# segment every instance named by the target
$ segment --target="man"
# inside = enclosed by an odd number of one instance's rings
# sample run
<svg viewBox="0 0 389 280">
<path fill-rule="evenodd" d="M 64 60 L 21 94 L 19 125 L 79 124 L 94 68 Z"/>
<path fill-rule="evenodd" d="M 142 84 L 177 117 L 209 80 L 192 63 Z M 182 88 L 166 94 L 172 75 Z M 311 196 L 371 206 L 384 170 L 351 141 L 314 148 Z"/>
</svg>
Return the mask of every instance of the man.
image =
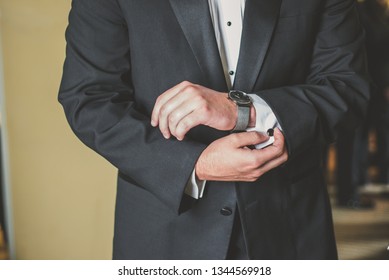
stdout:
<svg viewBox="0 0 389 280">
<path fill-rule="evenodd" d="M 67 55 L 59 97 L 72 129 L 81 140 L 116 166 L 119 170 L 115 220 L 114 259 L 332 259 L 337 257 L 333 231 L 330 207 L 321 168 L 321 150 L 323 145 L 334 140 L 337 130 L 345 126 L 355 126 L 363 115 L 368 97 L 362 47 L 362 35 L 353 0 L 258 0 L 232 1 L 228 6 L 223 1 L 201 0 L 79 0 L 73 2 L 67 33 Z M 261 132 L 234 132 L 255 129 Z"/>
</svg>

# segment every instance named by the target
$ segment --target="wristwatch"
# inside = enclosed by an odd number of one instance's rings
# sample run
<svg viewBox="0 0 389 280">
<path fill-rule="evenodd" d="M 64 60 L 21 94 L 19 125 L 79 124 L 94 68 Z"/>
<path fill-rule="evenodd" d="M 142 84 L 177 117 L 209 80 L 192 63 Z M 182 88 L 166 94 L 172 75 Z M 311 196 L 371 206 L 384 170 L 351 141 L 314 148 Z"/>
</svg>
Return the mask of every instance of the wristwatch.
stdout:
<svg viewBox="0 0 389 280">
<path fill-rule="evenodd" d="M 238 115 L 236 124 L 233 130 L 231 131 L 234 132 L 245 131 L 248 126 L 249 122 L 250 114 L 250 106 L 252 105 L 252 101 L 250 97 L 245 92 L 237 90 L 230 90 L 228 93 L 228 98 L 234 102 L 237 106 L 238 110 Z"/>
</svg>

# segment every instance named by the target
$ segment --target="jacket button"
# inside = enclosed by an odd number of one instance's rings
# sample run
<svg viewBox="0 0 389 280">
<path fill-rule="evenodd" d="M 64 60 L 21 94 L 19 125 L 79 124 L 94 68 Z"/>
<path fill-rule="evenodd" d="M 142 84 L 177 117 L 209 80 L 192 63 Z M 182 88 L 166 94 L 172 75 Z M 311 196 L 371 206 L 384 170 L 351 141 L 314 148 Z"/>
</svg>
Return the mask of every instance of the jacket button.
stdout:
<svg viewBox="0 0 389 280">
<path fill-rule="evenodd" d="M 231 213 L 233 213 L 231 208 L 227 207 L 223 207 L 220 211 L 221 214 L 225 216 L 229 216 L 233 214 Z"/>
</svg>

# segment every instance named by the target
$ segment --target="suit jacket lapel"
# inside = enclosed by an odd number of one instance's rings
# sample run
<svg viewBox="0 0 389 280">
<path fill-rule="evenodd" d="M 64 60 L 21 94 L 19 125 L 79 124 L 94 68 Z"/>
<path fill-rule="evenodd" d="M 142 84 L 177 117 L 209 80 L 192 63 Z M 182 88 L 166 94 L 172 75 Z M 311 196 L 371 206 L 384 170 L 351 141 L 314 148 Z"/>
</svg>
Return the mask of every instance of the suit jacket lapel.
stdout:
<svg viewBox="0 0 389 280">
<path fill-rule="evenodd" d="M 234 85 L 234 88 L 250 92 L 253 91 L 254 86 L 262 66 L 270 43 L 274 28 L 278 18 L 280 6 L 282 0 L 247 0 L 246 3 L 240 51 L 236 74 Z"/>
<path fill-rule="evenodd" d="M 215 36 L 207 0 L 169 0 L 173 10 L 189 44 L 204 75 L 209 87 L 221 91 L 225 91 L 227 87 Z"/>
</svg>

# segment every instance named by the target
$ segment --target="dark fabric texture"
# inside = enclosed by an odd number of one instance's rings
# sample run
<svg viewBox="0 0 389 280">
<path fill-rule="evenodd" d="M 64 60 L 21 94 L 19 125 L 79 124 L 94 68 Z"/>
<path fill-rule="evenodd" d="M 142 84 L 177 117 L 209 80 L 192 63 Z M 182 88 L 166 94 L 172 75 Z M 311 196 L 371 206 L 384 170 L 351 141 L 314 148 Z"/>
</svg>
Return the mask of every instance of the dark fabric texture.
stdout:
<svg viewBox="0 0 389 280">
<path fill-rule="evenodd" d="M 209 143 L 228 134 L 203 126 L 193 128 L 182 142 L 164 139 L 158 129 L 150 126 L 150 116 L 157 97 L 166 90 L 185 80 L 220 91 L 227 90 L 211 20 L 207 0 L 73 0 L 67 32 L 67 54 L 59 97 L 74 133 L 88 146 L 104 157 L 119 169 L 115 220 L 114 259 L 227 259 L 237 205 L 248 258 L 253 259 L 333 259 L 337 257 L 330 206 L 321 167 L 322 147 L 335 140 L 339 128 L 355 126 L 364 115 L 369 95 L 364 62 L 363 37 L 353 0 L 247 0 L 243 27 L 242 40 L 234 88 L 258 95 L 264 99 L 274 111 L 283 129 L 290 159 L 286 164 L 269 172 L 253 183 L 233 182 L 207 182 L 204 198 L 197 200 L 189 199 L 183 194 L 186 183 L 200 154 Z M 227 207 L 231 210 L 232 215 L 221 215 L 221 209 Z"/>
<path fill-rule="evenodd" d="M 360 127 L 355 131 L 346 129 L 341 131 L 337 143 L 337 200 L 339 205 L 347 205 L 350 201 L 356 201 L 360 199 L 359 194 L 359 189 L 369 182 L 374 180 L 378 183 L 383 184 L 389 184 L 389 97 L 385 96 L 385 90 L 389 90 L 389 11 L 385 9 L 383 5 L 379 4 L 377 0 L 366 0 L 357 4 L 362 24 L 366 33 L 366 48 L 368 64 L 368 68 L 371 79 L 372 87 L 372 96 L 369 103 L 367 116 Z M 376 146 L 376 151 L 372 154 L 369 153 L 369 133 L 375 132 Z M 371 164 L 377 167 L 377 176 L 374 178 L 369 178 L 367 170 Z"/>
</svg>

